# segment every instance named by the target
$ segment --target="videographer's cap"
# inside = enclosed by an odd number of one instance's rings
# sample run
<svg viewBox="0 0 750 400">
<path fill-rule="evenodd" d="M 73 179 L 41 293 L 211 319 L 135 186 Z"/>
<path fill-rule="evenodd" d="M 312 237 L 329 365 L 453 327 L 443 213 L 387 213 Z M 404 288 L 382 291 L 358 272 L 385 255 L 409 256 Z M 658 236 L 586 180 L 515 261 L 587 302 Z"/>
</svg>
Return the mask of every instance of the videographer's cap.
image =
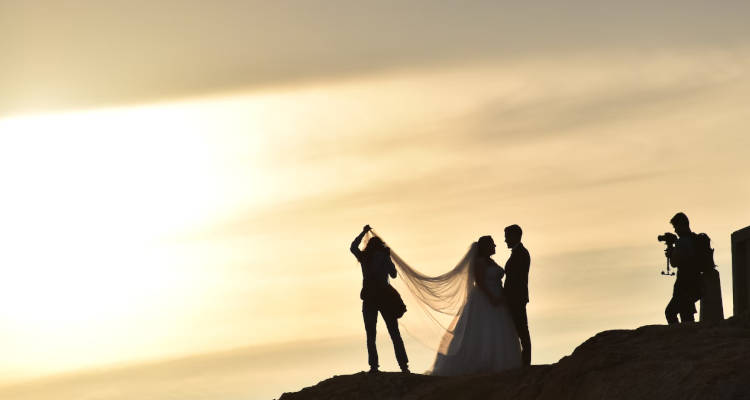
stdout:
<svg viewBox="0 0 750 400">
<path fill-rule="evenodd" d="M 674 215 L 670 221 L 671 225 L 689 225 L 689 220 L 687 216 L 682 212 L 678 212 L 678 213 Z"/>
</svg>

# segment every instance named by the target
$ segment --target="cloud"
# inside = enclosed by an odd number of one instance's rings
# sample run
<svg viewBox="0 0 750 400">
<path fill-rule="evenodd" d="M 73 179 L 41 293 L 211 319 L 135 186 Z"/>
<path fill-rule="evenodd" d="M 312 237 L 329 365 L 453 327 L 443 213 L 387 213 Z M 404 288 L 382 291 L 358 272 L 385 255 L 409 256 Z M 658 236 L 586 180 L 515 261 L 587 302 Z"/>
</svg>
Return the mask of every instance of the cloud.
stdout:
<svg viewBox="0 0 750 400">
<path fill-rule="evenodd" d="M 198 279 L 194 299 L 207 299 L 204 309 L 218 312 L 196 312 L 196 307 L 170 310 L 170 315 L 188 315 L 175 329 L 194 327 L 200 315 L 201 329 L 191 331 L 191 345 L 206 336 L 222 345 L 298 332 L 328 335 L 331 330 L 362 328 L 355 304 L 339 325 L 327 322 L 338 314 L 312 315 L 318 323 L 313 330 L 297 312 L 345 298 L 356 302 L 359 269 L 346 248 L 362 223 L 372 223 L 398 251 L 416 265 L 443 272 L 479 233 L 499 233 L 507 220 L 520 223 L 527 233 L 524 240 L 534 250 L 536 283 L 549 295 L 547 305 L 567 294 L 570 316 L 567 327 L 585 326 L 578 334 L 592 333 L 624 315 L 633 324 L 660 319 L 662 294 L 650 291 L 650 299 L 660 302 L 648 314 L 619 310 L 601 318 L 595 311 L 597 298 L 611 296 L 606 302 L 611 307 L 626 308 L 625 299 L 634 299 L 629 291 L 646 280 L 628 268 L 634 265 L 644 272 L 663 260 L 654 235 L 669 229 L 667 220 L 678 208 L 686 211 L 695 221 L 709 221 L 714 225 L 703 228 L 716 238 L 728 237 L 728 229 L 747 225 L 746 199 L 750 192 L 745 172 L 747 137 L 747 58 L 740 51 L 690 51 L 685 57 L 668 54 L 662 63 L 632 55 L 617 60 L 608 59 L 610 53 L 589 54 L 589 64 L 551 57 L 483 65 L 495 74 L 481 75 L 471 68 L 462 71 L 476 80 L 424 79 L 425 71 L 414 71 L 401 81 L 420 81 L 419 85 L 388 85 L 390 76 L 355 82 L 356 88 L 343 94 L 327 83 L 311 90 L 319 95 L 297 97 L 292 89 L 283 103 L 270 101 L 248 118 L 247 103 L 226 98 L 210 107 L 204 104 L 172 120 L 191 122 L 187 115 L 200 114 L 197 134 L 215 152 L 217 181 L 239 190 L 218 195 L 215 203 L 206 204 L 221 212 L 221 219 L 181 244 L 184 258 L 201 265 L 212 279 Z M 175 341 L 161 338 L 158 327 L 143 325 L 141 338 L 128 337 L 130 347 L 154 345 L 174 351 Z M 535 324 L 553 337 L 565 315 L 554 317 L 555 308 L 545 308 L 543 301 Z M 275 313 L 263 304 L 275 304 L 289 312 L 273 319 L 274 323 L 250 326 L 261 318 L 253 307 Z M 654 245 L 654 257 L 643 263 L 635 252 L 615 246 Z M 141 136 L 161 138 L 162 127 L 144 124 Z M 570 258 L 567 250 L 610 249 L 598 254 Z M 235 312 L 246 323 L 211 323 Z M 550 351 L 560 353 L 578 340 L 558 344 Z M 188 183 L 198 183 L 189 172 L 176 174 Z M 524 133 L 499 131 L 504 122 Z M 201 114 L 204 106 L 222 112 Z M 586 286 L 569 294 L 567 287 Z M 369 101 L 363 93 L 380 95 Z"/>
<path fill-rule="evenodd" d="M 710 96 L 732 85 L 732 80 L 726 82 L 698 84 L 691 82 L 678 83 L 667 87 L 639 87 L 610 92 L 587 95 L 557 97 L 553 95 L 535 102 L 519 105 L 508 104 L 505 100 L 499 100 L 474 114 L 466 118 L 468 130 L 477 129 L 482 140 L 527 141 L 532 137 L 542 138 L 551 135 L 560 135 L 599 125 L 608 125 L 637 118 L 646 118 L 672 112 L 697 98 Z"/>
<path fill-rule="evenodd" d="M 4 2 L 0 8 L 0 94 L 0 114 L 145 102 L 226 91 L 337 79 L 388 70 L 410 68 L 432 68 L 438 65 L 535 57 L 561 58 L 572 52 L 619 48 L 644 49 L 684 47 L 729 47 L 747 42 L 750 30 L 746 22 L 750 5 L 740 1 L 709 5 L 698 1 L 655 5 L 650 2 L 614 2 L 604 7 L 600 2 L 585 1 L 564 5 L 555 3 L 544 5 L 489 1 L 471 2 L 363 2 L 339 1 L 328 2 L 300 1 L 279 3 L 219 1 L 208 3 L 195 0 L 151 2 L 86 0 L 71 8 L 54 1 Z"/>
<path fill-rule="evenodd" d="M 387 79 L 376 79 L 355 85 L 361 92 L 375 93 L 375 100 L 353 95 L 352 90 L 340 87 L 325 93 L 330 108 L 316 110 L 313 117 L 291 113 L 283 117 L 302 121 L 304 133 L 272 140 L 264 155 L 275 186 L 289 189 L 265 207 L 246 208 L 197 235 L 251 235 L 266 227 L 301 226 L 297 228 L 343 225 L 349 220 L 375 214 L 384 217 L 400 213 L 413 220 L 430 221 L 433 214 L 448 222 L 456 215 L 464 215 L 469 204 L 484 203 L 486 210 L 507 208 L 531 214 L 533 205 L 550 208 L 545 202 L 553 202 L 559 216 L 599 198 L 613 205 L 637 192 L 689 185 L 683 175 L 689 173 L 681 159 L 715 159 L 710 168 L 743 159 L 719 141 L 713 151 L 699 124 L 681 125 L 685 117 L 712 119 L 715 114 L 732 121 L 745 114 L 740 103 L 732 104 L 750 88 L 750 79 L 743 68 L 748 59 L 741 54 L 709 53 L 670 54 L 632 66 L 639 58 L 631 55 L 595 60 L 589 58 L 519 63 L 512 69 L 462 69 L 458 77 L 445 73 L 426 78 L 416 73 L 411 86 L 389 85 Z M 351 123 L 362 114 L 396 123 L 372 130 L 370 125 L 361 126 Z M 310 110 L 320 98 L 299 95 L 301 109 Z M 456 111 L 449 100 L 468 97 L 477 101 Z M 402 120 L 397 112 L 414 104 L 415 117 Z M 728 131 L 714 134 L 728 139 L 739 134 Z M 511 91 L 497 81 L 518 82 Z M 467 76 L 480 76 L 489 83 L 473 81 Z M 395 105 L 381 99 L 401 98 Z M 410 89 L 420 95 L 405 99 Z"/>
<path fill-rule="evenodd" d="M 602 52 L 557 60 L 543 58 L 480 66 L 468 66 L 424 73 L 419 72 L 374 78 L 327 87 L 324 96 L 297 95 L 297 101 L 288 100 L 306 110 L 315 110 L 315 115 L 289 112 L 283 117 L 298 122 L 297 133 L 284 136 L 270 135 L 268 141 L 285 151 L 267 153 L 268 163 L 276 165 L 291 152 L 304 164 L 316 164 L 332 158 L 365 157 L 372 161 L 408 152 L 434 155 L 452 147 L 454 155 L 463 152 L 485 153 L 490 149 L 500 150 L 532 145 L 550 139 L 594 137 L 598 140 L 626 135 L 632 138 L 651 139 L 674 135 L 674 129 L 655 130 L 655 123 L 722 112 L 737 112 L 739 98 L 743 97 L 750 87 L 750 53 L 747 48 L 730 51 L 681 51 L 652 54 L 648 57 L 628 52 Z"/>
<path fill-rule="evenodd" d="M 653 120 L 692 113 L 698 107 L 703 107 L 714 98 L 723 97 L 737 88 L 750 86 L 750 76 L 745 72 L 750 60 L 744 50 L 733 53 L 675 53 L 668 56 L 660 55 L 643 61 L 633 54 L 621 55 L 614 60 L 597 60 L 591 65 L 584 65 L 586 58 L 567 63 L 556 63 L 560 70 L 556 71 L 555 63 L 549 62 L 545 69 L 535 68 L 522 76 L 527 86 L 519 91 L 504 94 L 452 122 L 485 143 L 499 141 L 506 143 L 529 142 L 556 136 L 588 133 L 595 129 L 599 137 L 618 132 L 614 127 L 626 123 Z M 638 68 L 629 67 L 638 62 Z"/>
<path fill-rule="evenodd" d="M 116 400 L 143 398 L 204 400 L 219 398 L 269 398 L 280 395 L 284 390 L 290 390 L 314 383 L 318 380 L 330 377 L 332 359 L 342 367 L 355 368 L 363 351 L 359 338 L 337 337 L 321 340 L 296 342 L 250 347 L 164 360 L 125 364 L 89 369 L 0 386 L 0 395 L 4 398 L 19 398 L 39 400 L 66 398 L 98 398 Z"/>
</svg>

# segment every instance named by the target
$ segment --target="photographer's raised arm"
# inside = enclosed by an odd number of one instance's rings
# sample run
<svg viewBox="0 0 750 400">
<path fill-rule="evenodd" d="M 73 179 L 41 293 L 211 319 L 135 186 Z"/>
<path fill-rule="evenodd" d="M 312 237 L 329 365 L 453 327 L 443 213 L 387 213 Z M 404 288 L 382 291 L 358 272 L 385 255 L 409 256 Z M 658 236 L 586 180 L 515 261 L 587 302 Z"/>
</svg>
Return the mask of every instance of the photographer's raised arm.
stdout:
<svg viewBox="0 0 750 400">
<path fill-rule="evenodd" d="M 371 229 L 369 225 L 365 225 L 365 226 L 362 231 L 354 240 L 351 244 L 350 246 L 350 250 L 355 256 L 358 260 L 361 260 L 362 256 L 362 252 L 359 248 L 359 246 L 365 234 Z"/>
</svg>

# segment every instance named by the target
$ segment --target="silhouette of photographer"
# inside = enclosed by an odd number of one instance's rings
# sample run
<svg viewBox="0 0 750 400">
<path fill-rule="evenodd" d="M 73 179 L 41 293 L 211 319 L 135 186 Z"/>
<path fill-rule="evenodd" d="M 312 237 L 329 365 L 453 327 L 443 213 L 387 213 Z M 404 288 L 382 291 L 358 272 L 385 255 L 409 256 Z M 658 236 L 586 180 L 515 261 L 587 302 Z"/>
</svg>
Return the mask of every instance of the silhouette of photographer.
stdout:
<svg viewBox="0 0 750 400">
<path fill-rule="evenodd" d="M 695 321 L 694 316 L 696 312 L 695 302 L 701 298 L 701 273 L 697 235 L 691 231 L 688 218 L 684 213 L 678 212 L 670 221 L 678 238 L 669 233 L 658 238 L 668 243 L 668 247 L 665 251 L 666 256 L 670 259 L 672 265 L 677 271 L 672 297 L 665 310 L 665 314 L 668 324 L 675 324 Z"/>
<path fill-rule="evenodd" d="M 370 225 L 365 225 L 362 231 L 351 244 L 350 249 L 360 263 L 363 276 L 363 286 L 359 296 L 363 301 L 362 310 L 367 340 L 368 360 L 371 373 L 377 372 L 379 367 L 376 343 L 376 329 L 378 312 L 380 312 L 392 340 L 397 360 L 402 372 L 409 373 L 408 360 L 403 341 L 400 334 L 397 319 L 407 310 L 400 297 L 388 282 L 388 277 L 396 278 L 397 272 L 391 257 L 390 250 L 378 236 L 372 236 L 367 243 L 364 250 L 360 250 L 359 246 L 363 238 L 371 229 Z"/>
</svg>

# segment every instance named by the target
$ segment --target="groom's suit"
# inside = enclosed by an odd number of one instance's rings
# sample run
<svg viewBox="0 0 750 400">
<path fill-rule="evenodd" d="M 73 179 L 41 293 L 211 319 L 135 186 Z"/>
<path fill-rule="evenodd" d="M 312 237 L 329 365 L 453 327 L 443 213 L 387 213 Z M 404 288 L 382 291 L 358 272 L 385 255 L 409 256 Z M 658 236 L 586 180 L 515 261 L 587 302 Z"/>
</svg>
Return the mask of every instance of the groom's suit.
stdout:
<svg viewBox="0 0 750 400">
<path fill-rule="evenodd" d="M 531 357 L 531 344 L 526 309 L 526 305 L 529 301 L 528 286 L 528 278 L 530 266 L 530 258 L 529 251 L 520 243 L 512 249 L 511 255 L 506 263 L 505 268 L 506 278 L 504 284 L 504 290 L 508 307 L 510 311 L 520 339 L 522 347 L 522 358 L 524 365 L 530 365 Z"/>
</svg>

